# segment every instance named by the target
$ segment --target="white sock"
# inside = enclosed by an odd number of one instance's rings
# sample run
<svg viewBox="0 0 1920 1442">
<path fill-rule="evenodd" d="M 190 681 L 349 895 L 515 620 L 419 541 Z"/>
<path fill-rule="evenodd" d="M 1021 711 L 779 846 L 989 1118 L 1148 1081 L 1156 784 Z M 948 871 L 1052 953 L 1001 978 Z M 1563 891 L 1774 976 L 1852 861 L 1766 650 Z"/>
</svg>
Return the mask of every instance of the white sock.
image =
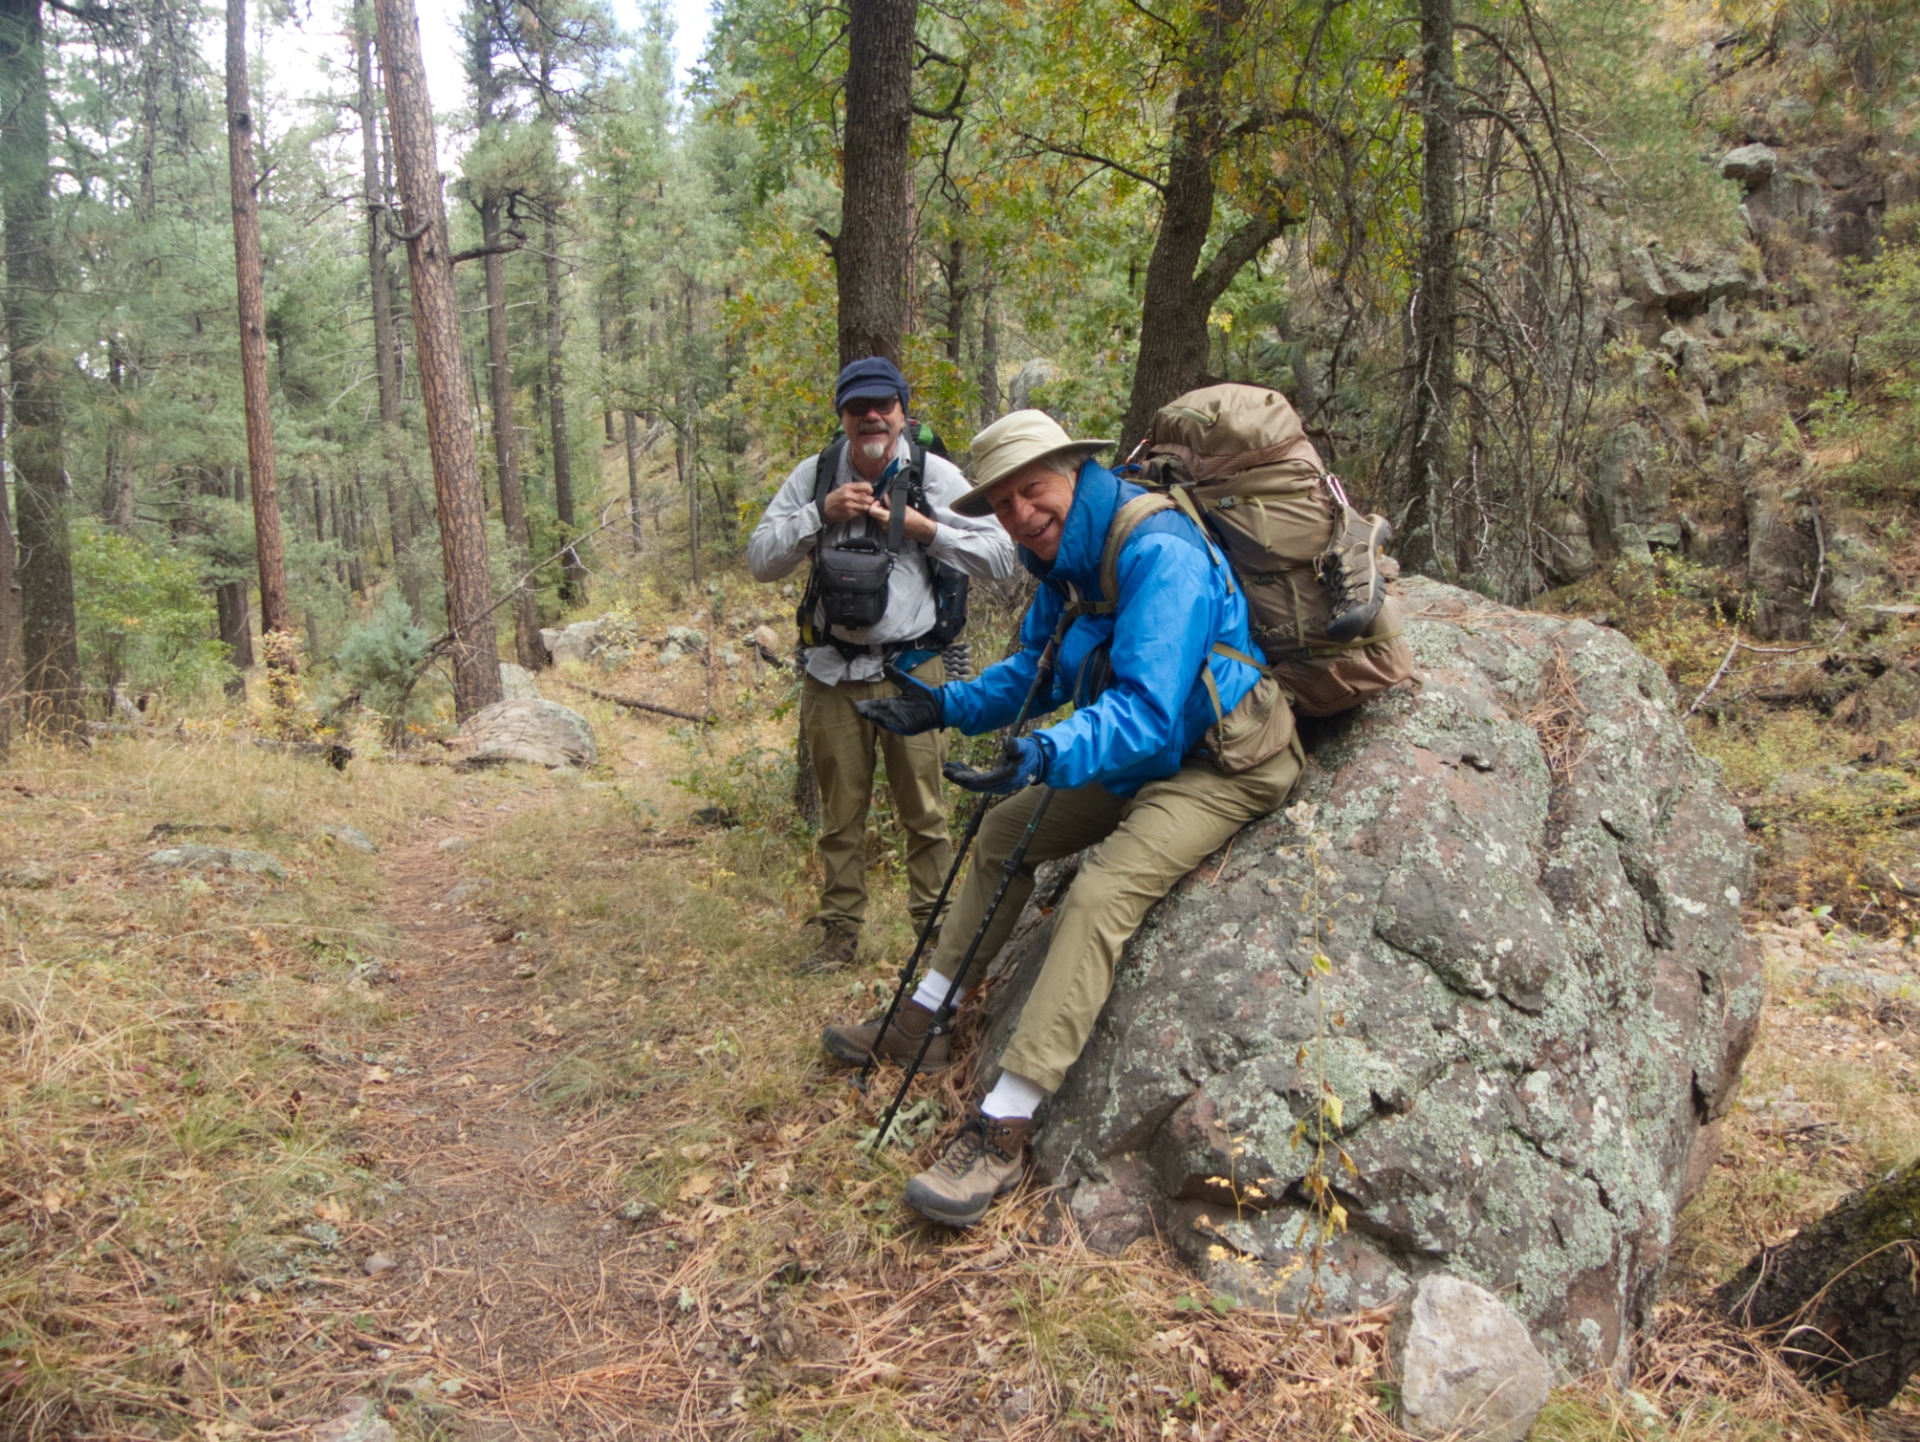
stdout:
<svg viewBox="0 0 1920 1442">
<path fill-rule="evenodd" d="M 1049 1094 L 1046 1089 L 1025 1077 L 1003 1069 L 997 1082 L 982 1101 L 981 1110 L 986 1116 L 998 1119 L 1031 1119 L 1037 1107 Z"/>
<path fill-rule="evenodd" d="M 952 983 L 950 978 L 929 970 L 920 982 L 912 1000 L 929 1011 L 937 1013 L 947 996 L 948 990 Z M 956 1010 L 967 993 L 967 988 L 961 987 L 954 992 L 953 1003 Z"/>
</svg>

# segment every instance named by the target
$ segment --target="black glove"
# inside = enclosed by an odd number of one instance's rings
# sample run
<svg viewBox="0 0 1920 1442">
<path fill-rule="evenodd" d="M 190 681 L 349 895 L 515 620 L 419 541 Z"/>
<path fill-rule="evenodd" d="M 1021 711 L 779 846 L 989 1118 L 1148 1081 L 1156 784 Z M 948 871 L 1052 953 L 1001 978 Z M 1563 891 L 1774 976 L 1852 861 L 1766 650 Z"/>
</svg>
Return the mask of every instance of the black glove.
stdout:
<svg viewBox="0 0 1920 1442">
<path fill-rule="evenodd" d="M 1004 742 L 1001 764 L 989 770 L 981 771 L 952 761 L 943 765 L 943 774 L 949 782 L 966 790 L 990 794 L 1008 794 L 1041 781 L 1046 771 L 1046 753 L 1040 742 L 1030 736 L 1017 739 L 1009 738 Z"/>
<path fill-rule="evenodd" d="M 898 697 L 853 702 L 854 709 L 865 719 L 899 735 L 910 736 L 941 728 L 944 724 L 944 706 L 940 689 L 926 685 L 889 663 L 883 669 L 883 676 L 902 692 Z"/>
</svg>

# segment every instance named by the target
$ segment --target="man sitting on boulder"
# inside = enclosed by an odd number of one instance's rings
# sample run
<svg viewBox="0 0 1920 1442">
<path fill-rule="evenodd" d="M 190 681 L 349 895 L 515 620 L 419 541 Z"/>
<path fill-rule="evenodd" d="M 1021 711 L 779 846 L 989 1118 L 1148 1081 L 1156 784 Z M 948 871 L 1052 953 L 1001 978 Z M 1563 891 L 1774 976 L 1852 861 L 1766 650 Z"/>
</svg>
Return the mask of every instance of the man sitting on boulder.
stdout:
<svg viewBox="0 0 1920 1442">
<path fill-rule="evenodd" d="M 923 1215 L 956 1227 L 971 1225 L 1020 1178 L 1038 1104 L 1061 1085 L 1105 1003 L 1121 951 L 1153 903 L 1243 825 L 1280 807 L 1301 772 L 1301 758 L 1285 696 L 1251 662 L 1247 604 L 1226 563 L 1195 523 L 1175 509 L 1129 514 L 1107 596 L 1102 576 L 1110 529 L 1123 506 L 1146 493 L 1091 460 L 1109 441 L 1075 440 L 1043 412 L 1024 409 L 999 420 L 972 440 L 976 484 L 953 508 L 962 515 L 994 515 L 1016 543 L 1021 560 L 1043 583 L 1024 621 L 1019 651 L 972 681 L 933 688 L 890 670 L 901 695 L 855 703 L 863 717 L 906 736 L 951 726 L 980 735 L 1014 720 L 1061 620 L 1068 621 L 1033 711 L 1075 708 L 1061 723 L 1007 743 L 1003 764 L 985 773 L 949 765 L 948 778 L 972 790 L 1008 795 L 984 820 L 973 860 L 922 983 L 882 1036 L 878 1022 L 827 1028 L 822 1044 L 840 1063 L 861 1064 L 871 1052 L 906 1063 L 918 1052 L 1043 792 L 1024 789 L 1042 783 L 1054 792 L 962 983 L 961 996 L 1003 945 L 1032 889 L 1033 864 L 1085 851 L 1077 876 L 1056 914 L 1052 941 L 991 1090 L 937 1163 L 908 1183 L 905 1200 Z M 922 1064 L 936 1070 L 952 1063 L 946 1036 L 934 1036 Z"/>
</svg>

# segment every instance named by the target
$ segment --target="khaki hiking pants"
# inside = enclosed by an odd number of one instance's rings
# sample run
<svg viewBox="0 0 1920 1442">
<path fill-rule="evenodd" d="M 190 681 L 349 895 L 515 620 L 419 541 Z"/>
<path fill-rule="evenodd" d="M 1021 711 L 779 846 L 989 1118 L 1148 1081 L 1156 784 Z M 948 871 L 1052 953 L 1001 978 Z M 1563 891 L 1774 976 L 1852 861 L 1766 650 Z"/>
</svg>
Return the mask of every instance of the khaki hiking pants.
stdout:
<svg viewBox="0 0 1920 1442">
<path fill-rule="evenodd" d="M 965 985 L 974 985 L 1001 948 L 1033 890 L 1033 866 L 1089 848 L 1057 914 L 1049 949 L 1000 1065 L 1052 1091 L 1058 1089 L 1089 1036 L 1110 991 L 1118 957 L 1151 906 L 1242 826 L 1281 807 L 1301 772 L 1302 758 L 1296 744 L 1238 777 L 1222 775 L 1205 759 L 1191 761 L 1173 776 L 1149 783 L 1132 799 L 1118 797 L 1096 784 L 1055 793 L 977 953 Z M 982 826 L 968 872 L 941 934 L 930 969 L 952 978 L 968 947 L 1041 793 L 1031 788 L 994 806 Z"/>
<path fill-rule="evenodd" d="M 865 834 L 873 787 L 876 742 L 882 755 L 896 815 L 906 834 L 910 912 L 918 924 L 931 910 L 951 860 L 952 850 L 940 794 L 942 764 L 946 755 L 945 730 L 904 738 L 868 723 L 853 708 L 853 702 L 897 695 L 895 686 L 882 680 L 825 685 L 809 674 L 803 678 L 801 725 L 820 789 L 822 822 L 818 846 L 825 876 L 817 920 L 858 931 L 867 909 Z M 937 655 L 912 674 L 932 685 L 942 684 Z"/>
</svg>

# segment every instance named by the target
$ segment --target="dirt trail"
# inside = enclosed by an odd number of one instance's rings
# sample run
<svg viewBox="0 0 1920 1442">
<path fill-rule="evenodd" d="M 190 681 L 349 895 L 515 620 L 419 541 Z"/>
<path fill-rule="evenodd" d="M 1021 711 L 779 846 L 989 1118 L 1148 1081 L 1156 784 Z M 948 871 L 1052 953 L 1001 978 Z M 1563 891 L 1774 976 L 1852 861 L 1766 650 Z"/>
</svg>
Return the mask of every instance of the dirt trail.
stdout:
<svg viewBox="0 0 1920 1442">
<path fill-rule="evenodd" d="M 440 842 L 483 834 L 481 826 L 437 826 L 392 855 L 384 911 L 403 941 L 389 995 L 401 1015 L 361 1082 L 358 1128 L 382 1175 L 405 1183 L 389 1208 L 371 1219 L 376 1251 L 395 1265 L 372 1279 L 379 1336 L 358 1341 L 408 1383 L 431 1371 L 435 1392 L 461 1410 L 506 1420 L 461 1430 L 464 1436 L 552 1435 L 553 1389 L 584 1373 L 608 1382 L 664 1345 L 658 1276 L 643 1265 L 646 1244 L 615 1216 L 621 1173 L 632 1146 L 620 1112 L 586 1123 L 567 1121 L 539 1104 L 539 1091 L 570 1051 L 543 1009 L 509 927 L 461 907 L 458 865 Z M 595 1419 L 585 1397 L 579 1420 L 601 1436 L 616 1419 Z M 523 1431 L 511 1418 L 529 1410 L 543 1419 L 535 1431 Z M 440 1385 L 459 1382 L 451 1398 Z"/>
</svg>

